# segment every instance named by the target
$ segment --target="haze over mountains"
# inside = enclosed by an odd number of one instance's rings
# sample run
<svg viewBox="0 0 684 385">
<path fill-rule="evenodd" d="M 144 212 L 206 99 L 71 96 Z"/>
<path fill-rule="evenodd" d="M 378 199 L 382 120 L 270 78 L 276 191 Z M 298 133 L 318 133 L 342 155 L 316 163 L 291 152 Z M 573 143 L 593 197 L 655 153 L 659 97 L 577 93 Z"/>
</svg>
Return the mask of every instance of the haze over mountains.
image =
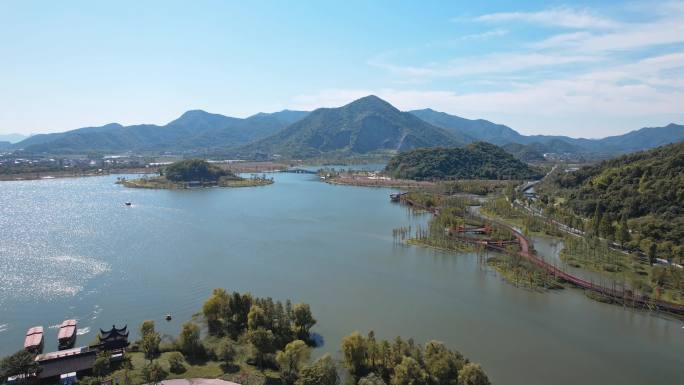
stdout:
<svg viewBox="0 0 684 385">
<path fill-rule="evenodd" d="M 15 133 L 12 133 L 8 134 L 0 134 L 0 142 L 4 142 L 15 143 L 19 142 L 27 138 L 27 136 L 25 135 Z"/>
<path fill-rule="evenodd" d="M 109 153 L 125 152 L 152 153 L 218 154 L 250 158 L 278 155 L 295 158 L 319 157 L 332 154 L 343 155 L 390 153 L 424 147 L 455 147 L 478 141 L 484 141 L 503 146 L 512 152 L 535 158 L 544 152 L 567 153 L 592 153 L 615 154 L 642 150 L 684 140 L 684 126 L 673 124 L 663 127 L 644 128 L 621 135 L 598 139 L 579 139 L 562 136 L 544 135 L 525 136 L 507 126 L 480 119 L 472 120 L 428 109 L 402 112 L 380 98 L 371 95 L 337 108 L 321 108 L 311 112 L 286 110 L 273 113 L 260 113 L 244 119 L 229 117 L 198 110 L 188 111 L 177 119 L 163 126 L 149 124 L 124 126 L 114 123 L 99 127 L 87 127 L 61 133 L 34 135 L 18 143 L 4 146 L 11 149 L 37 153 L 66 154 L 94 152 Z"/>
</svg>

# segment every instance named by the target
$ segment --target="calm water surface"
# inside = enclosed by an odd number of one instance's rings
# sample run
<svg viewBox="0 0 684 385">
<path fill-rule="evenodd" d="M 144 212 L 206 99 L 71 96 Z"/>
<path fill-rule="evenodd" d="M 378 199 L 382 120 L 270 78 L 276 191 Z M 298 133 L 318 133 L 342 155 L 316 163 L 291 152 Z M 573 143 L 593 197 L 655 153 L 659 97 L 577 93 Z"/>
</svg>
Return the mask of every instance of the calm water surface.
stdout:
<svg viewBox="0 0 684 385">
<path fill-rule="evenodd" d="M 375 330 L 381 337 L 411 336 L 420 341 L 440 339 L 483 365 L 497 384 L 684 384 L 684 323 L 594 302 L 575 289 L 543 294 L 512 287 L 481 265 L 475 255 L 445 253 L 393 244 L 392 229 L 401 226 L 417 226 L 427 219 L 409 216 L 403 208 L 388 202 L 389 190 L 326 185 L 311 175 L 276 174 L 276 184 L 260 188 L 181 191 L 129 190 L 114 184 L 115 176 L 0 183 L 0 355 L 20 350 L 25 330 L 32 325 L 46 326 L 46 350 L 56 348 L 56 326 L 66 317 L 79 319 L 79 343 L 86 344 L 95 338 L 97 329 L 129 323 L 134 329 L 143 319 L 155 319 L 163 332 L 176 335 L 182 322 L 192 316 L 215 287 L 310 303 L 319 322 L 315 330 L 327 341 L 321 351 L 337 352 L 341 337 L 354 330 Z M 162 321 L 166 312 L 174 315 L 173 322 Z M 123 207 L 125 201 L 133 201 L 133 207 Z"/>
</svg>

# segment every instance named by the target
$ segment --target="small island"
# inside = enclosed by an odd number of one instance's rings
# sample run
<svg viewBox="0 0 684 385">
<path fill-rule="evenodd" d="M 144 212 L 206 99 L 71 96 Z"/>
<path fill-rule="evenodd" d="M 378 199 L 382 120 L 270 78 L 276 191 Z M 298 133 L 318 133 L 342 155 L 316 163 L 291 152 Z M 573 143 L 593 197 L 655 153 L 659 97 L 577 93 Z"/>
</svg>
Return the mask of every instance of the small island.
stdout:
<svg viewBox="0 0 684 385">
<path fill-rule="evenodd" d="M 125 178 L 121 178 L 116 182 L 126 187 L 135 188 L 164 189 L 180 189 L 195 188 L 218 187 L 247 187 L 268 185 L 273 183 L 273 178 L 268 178 L 264 175 L 260 176 L 256 174 L 249 178 L 240 177 L 229 170 L 224 169 L 219 166 L 200 159 L 191 159 L 176 162 L 162 169 L 159 176 L 151 177 L 144 177 L 130 180 Z"/>
</svg>

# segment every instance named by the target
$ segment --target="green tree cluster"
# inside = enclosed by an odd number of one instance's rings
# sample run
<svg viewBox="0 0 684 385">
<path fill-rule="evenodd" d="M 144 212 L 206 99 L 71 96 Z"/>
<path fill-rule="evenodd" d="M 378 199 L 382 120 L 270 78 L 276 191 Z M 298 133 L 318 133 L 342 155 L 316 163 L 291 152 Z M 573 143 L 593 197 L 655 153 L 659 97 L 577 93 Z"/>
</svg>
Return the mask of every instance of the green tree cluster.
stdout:
<svg viewBox="0 0 684 385">
<path fill-rule="evenodd" d="M 25 350 L 21 350 L 0 360 L 0 380 L 2 380 L 12 376 L 22 376 L 25 381 L 27 381 L 29 377 L 39 372 L 39 365 L 35 362 L 33 354 Z"/>
<path fill-rule="evenodd" d="M 169 180 L 176 182 L 200 181 L 205 182 L 215 182 L 224 177 L 233 178 L 237 178 L 232 172 L 223 169 L 216 165 L 201 159 L 190 159 L 176 162 L 166 167 L 163 171 L 164 176 Z"/>
<path fill-rule="evenodd" d="M 398 337 L 393 341 L 377 340 L 372 331 L 365 337 L 358 332 L 354 332 L 342 340 L 342 351 L 345 365 L 354 379 L 359 384 L 426 385 L 461 385 L 460 377 L 461 371 L 468 365 L 468 361 L 458 352 L 450 350 L 441 342 L 431 341 L 423 346 L 415 344 L 413 340 L 404 340 Z M 481 378 L 487 379 L 486 374 L 480 369 Z M 484 385 L 489 382 L 480 382 Z"/>
<path fill-rule="evenodd" d="M 284 303 L 268 298 L 253 297 L 250 293 L 243 294 L 236 292 L 230 293 L 223 289 L 215 289 L 210 297 L 203 305 L 203 312 L 208 328 L 209 334 L 218 337 L 228 336 L 234 340 L 243 335 L 250 342 L 254 349 L 254 358 L 258 366 L 264 367 L 276 351 L 284 349 L 286 345 L 298 339 L 311 344 L 310 330 L 316 323 L 309 306 L 305 304 L 297 304 L 293 306 L 289 300 Z"/>
<path fill-rule="evenodd" d="M 512 180 L 535 179 L 543 177 L 541 171 L 534 168 L 516 158 L 498 146 L 484 142 L 476 142 L 462 148 L 422 148 L 397 154 L 387 164 L 385 172 L 396 178 L 420 180 L 447 180 L 470 179 L 503 180 Z"/>
<path fill-rule="evenodd" d="M 295 385 L 340 385 L 340 380 L 335 363 L 328 353 L 311 364 L 303 367 L 300 371 Z"/>
</svg>

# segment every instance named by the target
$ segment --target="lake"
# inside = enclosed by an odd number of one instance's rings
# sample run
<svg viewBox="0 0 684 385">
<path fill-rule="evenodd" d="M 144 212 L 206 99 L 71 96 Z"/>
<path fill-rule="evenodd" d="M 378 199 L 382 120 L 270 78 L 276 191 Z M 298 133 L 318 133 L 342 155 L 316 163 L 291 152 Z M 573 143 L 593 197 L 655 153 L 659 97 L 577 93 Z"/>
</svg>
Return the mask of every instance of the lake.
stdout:
<svg viewBox="0 0 684 385">
<path fill-rule="evenodd" d="M 46 351 L 56 348 L 56 325 L 66 318 L 78 318 L 80 345 L 94 340 L 98 329 L 127 324 L 134 331 L 143 319 L 154 319 L 162 333 L 177 334 L 182 323 L 197 312 L 214 287 L 309 303 L 319 322 L 315 329 L 326 342 L 317 352 L 338 353 L 340 339 L 351 332 L 375 330 L 381 338 L 412 337 L 417 341 L 440 340 L 482 365 L 496 384 L 684 384 L 684 322 L 591 301 L 575 288 L 545 294 L 512 287 L 478 261 L 477 255 L 448 253 L 394 243 L 392 228 L 424 225 L 428 217 L 410 215 L 404 207 L 388 202 L 391 190 L 328 185 L 317 180 L 314 174 L 274 174 L 276 184 L 257 188 L 180 191 L 129 189 L 114 184 L 117 176 L 10 182 L 0 183 L 0 355 L 20 350 L 26 329 L 37 324 L 46 326 Z M 167 312 L 175 316 L 170 323 L 162 319 Z"/>
</svg>

